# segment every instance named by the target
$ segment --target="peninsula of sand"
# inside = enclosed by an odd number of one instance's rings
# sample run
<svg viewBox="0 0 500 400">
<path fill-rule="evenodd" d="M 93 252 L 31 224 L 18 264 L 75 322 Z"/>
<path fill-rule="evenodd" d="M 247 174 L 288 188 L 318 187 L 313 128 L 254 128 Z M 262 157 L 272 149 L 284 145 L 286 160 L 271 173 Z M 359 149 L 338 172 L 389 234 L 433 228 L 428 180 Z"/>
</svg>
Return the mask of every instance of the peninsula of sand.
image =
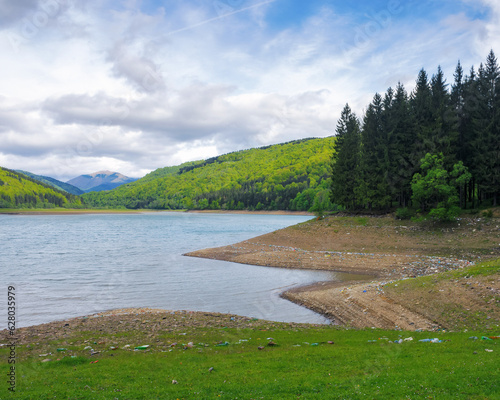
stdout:
<svg viewBox="0 0 500 400">
<path fill-rule="evenodd" d="M 435 280 L 431 290 L 403 291 L 397 289 L 399 281 L 461 269 L 481 261 L 500 257 L 500 220 L 495 218 L 464 218 L 454 223 L 442 224 L 402 221 L 389 217 L 337 216 L 310 221 L 228 246 L 201 250 L 185 254 L 189 256 L 222 260 L 246 264 L 284 268 L 317 269 L 366 275 L 366 280 L 347 282 L 322 282 L 283 293 L 282 297 L 311 309 L 326 316 L 336 323 L 358 328 L 373 327 L 387 329 L 420 330 L 433 330 L 447 328 L 444 316 L 448 309 L 464 310 L 464 315 L 480 314 L 498 324 L 500 313 L 497 302 L 500 291 L 500 274 L 488 277 L 464 277 Z"/>
</svg>

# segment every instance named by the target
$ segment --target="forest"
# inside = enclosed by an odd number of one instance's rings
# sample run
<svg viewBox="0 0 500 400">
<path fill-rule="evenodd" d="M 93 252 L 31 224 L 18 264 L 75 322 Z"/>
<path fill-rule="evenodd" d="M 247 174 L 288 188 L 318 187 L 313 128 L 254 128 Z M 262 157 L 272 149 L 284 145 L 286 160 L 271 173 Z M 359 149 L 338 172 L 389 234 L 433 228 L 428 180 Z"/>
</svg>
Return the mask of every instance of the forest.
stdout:
<svg viewBox="0 0 500 400">
<path fill-rule="evenodd" d="M 57 207 L 78 208 L 82 208 L 82 202 L 79 196 L 73 195 L 43 183 L 21 173 L 0 167 L 0 208 L 53 208 Z"/>
<path fill-rule="evenodd" d="M 463 209 L 496 206 L 500 198 L 500 78 L 498 62 L 493 49 L 476 71 L 473 66 L 466 75 L 459 61 L 455 71 L 453 83 L 448 84 L 440 67 L 431 78 L 423 68 L 419 73 L 414 90 L 409 94 L 401 83 L 394 89 L 390 87 L 384 95 L 376 94 L 361 119 L 346 105 L 336 127 L 337 141 L 331 161 L 332 178 L 331 187 L 331 200 L 349 210 L 389 211 L 398 208 L 398 214 L 402 217 L 408 217 L 418 212 L 424 212 L 443 220 L 452 219 Z"/>
<path fill-rule="evenodd" d="M 259 148 L 234 152 L 198 162 L 190 162 L 174 167 L 168 167 L 156 170 L 137 181 L 107 192 L 91 192 L 82 196 L 86 204 L 95 207 L 124 207 L 132 209 L 144 208 L 155 209 L 270 210 L 298 210 L 333 209 L 329 196 L 329 163 L 335 139 L 329 137 L 324 139 L 310 138 Z"/>
</svg>

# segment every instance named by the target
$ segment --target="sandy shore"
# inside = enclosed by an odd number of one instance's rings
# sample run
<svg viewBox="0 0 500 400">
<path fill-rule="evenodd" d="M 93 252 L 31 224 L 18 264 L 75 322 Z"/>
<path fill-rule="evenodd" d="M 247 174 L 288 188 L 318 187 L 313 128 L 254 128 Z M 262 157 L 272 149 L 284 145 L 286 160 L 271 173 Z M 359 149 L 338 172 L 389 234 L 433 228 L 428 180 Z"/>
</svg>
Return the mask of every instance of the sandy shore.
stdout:
<svg viewBox="0 0 500 400">
<path fill-rule="evenodd" d="M 218 248 L 199 250 L 185 255 L 190 256 L 222 260 L 246 264 L 285 268 L 317 269 L 368 275 L 366 282 L 325 282 L 289 291 L 281 296 L 311 309 L 339 323 L 359 328 L 374 327 L 387 329 L 424 330 L 438 329 L 440 323 L 425 317 L 418 307 L 409 307 L 393 295 L 389 297 L 384 290 L 384 284 L 401 279 L 417 277 L 461 268 L 472 265 L 479 260 L 500 256 L 500 230 L 495 223 L 472 219 L 453 225 L 428 227 L 386 218 L 355 218 L 329 217 L 320 221 L 311 221 L 235 244 Z"/>
</svg>

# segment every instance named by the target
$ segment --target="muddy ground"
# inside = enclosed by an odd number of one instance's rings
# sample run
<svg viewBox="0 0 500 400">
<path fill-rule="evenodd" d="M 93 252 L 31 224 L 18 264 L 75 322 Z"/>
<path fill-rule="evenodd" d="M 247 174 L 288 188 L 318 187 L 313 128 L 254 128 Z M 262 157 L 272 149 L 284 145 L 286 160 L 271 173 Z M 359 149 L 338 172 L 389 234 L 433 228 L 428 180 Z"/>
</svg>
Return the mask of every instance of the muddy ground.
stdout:
<svg viewBox="0 0 500 400">
<path fill-rule="evenodd" d="M 424 276 L 471 266 L 478 262 L 500 257 L 500 220 L 496 218 L 463 218 L 455 223 L 444 224 L 420 223 L 400 221 L 387 217 L 349 217 L 329 216 L 322 220 L 314 220 L 235 244 L 218 248 L 195 251 L 186 255 L 269 267 L 315 269 L 366 274 L 368 279 L 362 283 L 356 282 L 348 283 L 324 282 L 286 292 L 283 297 L 321 313 L 336 322 L 358 328 L 373 327 L 388 329 L 429 330 L 458 327 L 457 321 L 441 318 L 439 313 L 427 313 L 426 304 L 435 304 L 436 293 L 420 294 L 418 299 L 409 296 L 409 292 L 387 291 L 385 285 L 396 280 Z M 484 284 L 485 290 L 469 291 L 466 297 L 463 292 L 464 281 L 458 279 L 446 283 L 446 288 L 440 288 L 446 295 L 447 303 L 452 302 L 472 313 L 482 313 L 491 320 L 492 327 L 499 323 L 500 315 L 498 308 L 500 279 L 493 279 Z M 494 307 L 483 300 L 489 296 L 493 296 Z"/>
</svg>

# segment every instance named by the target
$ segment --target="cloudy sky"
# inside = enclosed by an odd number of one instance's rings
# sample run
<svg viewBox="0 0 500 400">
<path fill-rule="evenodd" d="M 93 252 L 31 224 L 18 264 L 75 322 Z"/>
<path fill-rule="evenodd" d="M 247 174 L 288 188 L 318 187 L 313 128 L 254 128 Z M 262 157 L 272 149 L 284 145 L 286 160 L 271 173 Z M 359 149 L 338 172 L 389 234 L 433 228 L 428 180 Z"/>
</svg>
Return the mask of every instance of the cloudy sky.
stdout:
<svg viewBox="0 0 500 400">
<path fill-rule="evenodd" d="M 81 174 L 107 169 L 137 178 L 157 168 L 243 149 L 308 137 L 324 137 L 334 134 L 337 117 L 346 101 L 360 116 L 376 92 L 383 92 L 400 81 L 411 91 L 419 69 L 425 68 L 431 76 L 441 64 L 450 83 L 459 58 L 466 70 L 483 62 L 491 48 L 500 55 L 500 2 L 494 0 L 171 0 L 0 0 L 0 166 L 25 170 L 66 180 Z"/>
</svg>

